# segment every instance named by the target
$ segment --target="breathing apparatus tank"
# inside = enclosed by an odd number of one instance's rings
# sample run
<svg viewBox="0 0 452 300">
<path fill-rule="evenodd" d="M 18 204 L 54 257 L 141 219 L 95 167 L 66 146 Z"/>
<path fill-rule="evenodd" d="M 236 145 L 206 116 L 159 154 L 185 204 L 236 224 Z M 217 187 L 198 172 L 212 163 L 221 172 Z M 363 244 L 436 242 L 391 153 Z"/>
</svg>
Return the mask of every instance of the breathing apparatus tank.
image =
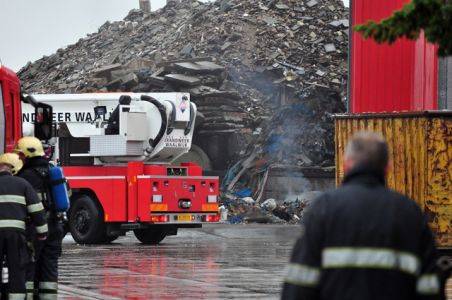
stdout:
<svg viewBox="0 0 452 300">
<path fill-rule="evenodd" d="M 68 192 L 66 179 L 65 179 L 62 168 L 55 166 L 50 168 L 48 173 L 51 185 L 51 192 L 56 212 L 65 212 L 69 209 L 70 205 Z"/>
</svg>

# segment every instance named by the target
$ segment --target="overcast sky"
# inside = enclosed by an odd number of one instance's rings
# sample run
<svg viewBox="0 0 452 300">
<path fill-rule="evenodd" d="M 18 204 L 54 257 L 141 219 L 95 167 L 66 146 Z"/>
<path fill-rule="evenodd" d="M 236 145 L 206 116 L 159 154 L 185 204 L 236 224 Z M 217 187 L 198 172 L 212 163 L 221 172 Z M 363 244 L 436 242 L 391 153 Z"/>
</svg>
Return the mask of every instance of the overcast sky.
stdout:
<svg viewBox="0 0 452 300">
<path fill-rule="evenodd" d="M 0 0 L 0 58 L 3 64 L 17 71 L 29 61 L 35 61 L 43 56 L 55 53 L 57 49 L 77 42 L 79 38 L 85 37 L 87 33 L 96 32 L 100 26 L 107 21 L 117 21 L 123 19 L 131 9 L 139 8 L 139 0 Z M 152 9 L 161 8 L 167 0 L 151 0 Z"/>
<path fill-rule="evenodd" d="M 17 71 L 29 61 L 35 61 L 43 56 L 55 53 L 57 49 L 74 43 L 87 34 L 96 32 L 101 25 L 107 21 L 117 21 L 123 19 L 131 9 L 139 8 L 139 0 L 0 0 L 0 57 L 1 63 L 16 71 Z M 151 0 L 151 5 L 153 10 L 163 7 L 167 0 Z"/>
</svg>

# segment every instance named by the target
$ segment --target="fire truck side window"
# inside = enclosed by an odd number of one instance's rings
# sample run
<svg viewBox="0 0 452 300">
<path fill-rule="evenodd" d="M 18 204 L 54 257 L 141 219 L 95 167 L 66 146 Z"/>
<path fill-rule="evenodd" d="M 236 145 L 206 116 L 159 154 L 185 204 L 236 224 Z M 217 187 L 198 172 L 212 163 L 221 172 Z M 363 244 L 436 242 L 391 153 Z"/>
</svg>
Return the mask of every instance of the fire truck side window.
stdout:
<svg viewBox="0 0 452 300">
<path fill-rule="evenodd" d="M 3 95 L 3 91 L 2 86 L 3 84 L 0 80 L 0 152 L 4 152 L 5 150 L 5 117 L 4 110 Z"/>
<path fill-rule="evenodd" d="M 11 104 L 13 119 L 15 115 L 15 108 L 16 110 L 15 103 L 15 98 L 13 93 L 10 93 Z M 15 138 L 16 136 L 16 129 L 15 124 L 12 124 L 12 137 Z"/>
</svg>

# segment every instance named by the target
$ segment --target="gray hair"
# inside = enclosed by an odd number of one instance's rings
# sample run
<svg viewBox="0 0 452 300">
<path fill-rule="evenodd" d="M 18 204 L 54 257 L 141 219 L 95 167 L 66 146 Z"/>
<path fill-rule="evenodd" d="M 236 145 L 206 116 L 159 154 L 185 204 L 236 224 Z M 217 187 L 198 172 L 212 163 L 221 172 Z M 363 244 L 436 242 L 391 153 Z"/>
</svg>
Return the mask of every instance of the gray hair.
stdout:
<svg viewBox="0 0 452 300">
<path fill-rule="evenodd" d="M 354 135 L 347 145 L 345 152 L 345 159 L 350 161 L 355 166 L 359 166 L 369 168 L 376 171 L 385 171 L 389 158 L 389 152 L 387 143 L 381 134 L 367 131 L 363 131 Z"/>
</svg>

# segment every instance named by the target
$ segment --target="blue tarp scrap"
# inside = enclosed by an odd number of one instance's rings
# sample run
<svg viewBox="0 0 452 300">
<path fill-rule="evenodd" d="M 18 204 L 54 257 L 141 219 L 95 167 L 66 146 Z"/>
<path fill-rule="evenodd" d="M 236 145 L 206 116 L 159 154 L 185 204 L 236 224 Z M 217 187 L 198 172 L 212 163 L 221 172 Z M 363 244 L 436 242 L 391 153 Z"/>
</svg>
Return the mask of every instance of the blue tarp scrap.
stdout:
<svg viewBox="0 0 452 300">
<path fill-rule="evenodd" d="M 265 147 L 264 150 L 265 153 L 271 153 L 276 152 L 280 150 L 282 146 L 282 142 L 284 138 L 281 136 L 273 136 L 269 138 L 268 143 Z"/>
<path fill-rule="evenodd" d="M 292 104 L 291 107 L 293 111 L 301 113 L 305 113 L 306 111 L 305 107 L 303 103 L 295 103 L 297 104 Z"/>
<path fill-rule="evenodd" d="M 245 188 L 243 189 L 238 191 L 234 193 L 235 196 L 239 198 L 241 198 L 250 197 L 252 194 L 252 190 L 249 188 Z"/>
<path fill-rule="evenodd" d="M 240 167 L 241 163 L 241 161 L 239 161 L 235 164 L 230 168 L 229 168 L 222 181 L 221 188 L 221 190 L 225 190 L 229 184 L 235 177 L 237 173 L 237 169 Z"/>
<path fill-rule="evenodd" d="M 230 223 L 233 224 L 238 224 L 243 222 L 242 218 L 238 216 L 232 216 L 230 219 Z"/>
</svg>

